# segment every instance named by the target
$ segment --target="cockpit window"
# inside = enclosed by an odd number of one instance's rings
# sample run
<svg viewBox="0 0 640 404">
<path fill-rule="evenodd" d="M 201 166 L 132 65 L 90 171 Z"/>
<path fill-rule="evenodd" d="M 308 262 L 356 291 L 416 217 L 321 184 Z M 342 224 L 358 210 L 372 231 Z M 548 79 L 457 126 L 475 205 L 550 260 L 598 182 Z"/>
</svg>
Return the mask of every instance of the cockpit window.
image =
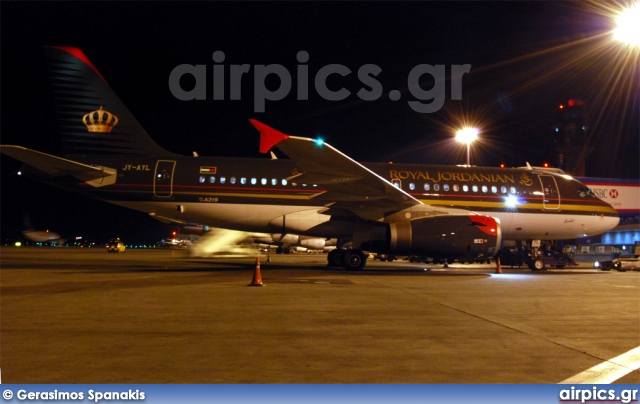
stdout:
<svg viewBox="0 0 640 404">
<path fill-rule="evenodd" d="M 579 195 L 583 198 L 588 197 L 593 198 L 597 198 L 591 189 L 587 188 L 579 188 L 578 191 Z"/>
</svg>

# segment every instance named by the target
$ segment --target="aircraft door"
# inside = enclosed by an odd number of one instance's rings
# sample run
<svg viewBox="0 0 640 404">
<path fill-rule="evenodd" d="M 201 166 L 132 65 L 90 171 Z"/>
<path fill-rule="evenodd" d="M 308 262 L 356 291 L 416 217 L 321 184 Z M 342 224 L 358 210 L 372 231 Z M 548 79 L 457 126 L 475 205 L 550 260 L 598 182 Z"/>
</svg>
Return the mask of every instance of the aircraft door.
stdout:
<svg viewBox="0 0 640 404">
<path fill-rule="evenodd" d="M 156 164 L 154 175 L 154 194 L 156 197 L 167 198 L 171 197 L 173 193 L 173 178 L 175 169 L 176 161 L 162 160 L 158 160 Z"/>
<path fill-rule="evenodd" d="M 556 210 L 560 209 L 560 194 L 556 180 L 554 176 L 548 175 L 539 175 L 539 179 L 541 183 L 544 196 L 543 197 L 543 208 L 547 210 Z"/>
</svg>

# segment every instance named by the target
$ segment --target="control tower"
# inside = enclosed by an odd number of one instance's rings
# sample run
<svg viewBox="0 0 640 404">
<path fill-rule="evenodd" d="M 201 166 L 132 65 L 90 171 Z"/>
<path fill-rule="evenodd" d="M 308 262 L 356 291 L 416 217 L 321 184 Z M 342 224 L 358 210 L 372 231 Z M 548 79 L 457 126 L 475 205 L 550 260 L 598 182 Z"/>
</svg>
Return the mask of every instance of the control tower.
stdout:
<svg viewBox="0 0 640 404">
<path fill-rule="evenodd" d="M 573 176 L 585 176 L 585 164 L 587 157 L 596 149 L 589 144 L 590 138 L 586 105 L 585 101 L 580 99 L 570 99 L 565 103 L 558 104 L 557 114 L 553 128 L 552 138 L 554 143 L 557 166 Z"/>
</svg>

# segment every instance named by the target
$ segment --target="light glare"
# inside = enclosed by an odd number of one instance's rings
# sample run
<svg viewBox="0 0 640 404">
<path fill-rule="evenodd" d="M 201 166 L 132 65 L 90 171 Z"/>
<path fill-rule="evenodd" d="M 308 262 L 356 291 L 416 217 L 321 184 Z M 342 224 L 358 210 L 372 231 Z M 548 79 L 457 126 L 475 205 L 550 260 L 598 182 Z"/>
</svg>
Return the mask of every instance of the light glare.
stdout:
<svg viewBox="0 0 640 404">
<path fill-rule="evenodd" d="M 505 197 L 505 203 L 508 208 L 514 208 L 517 206 L 518 202 L 517 196 L 513 195 L 507 195 L 509 196 Z"/>
<path fill-rule="evenodd" d="M 478 137 L 479 131 L 477 128 L 471 128 L 467 127 L 460 130 L 456 133 L 456 140 L 462 143 L 469 144 L 473 142 Z"/>
<path fill-rule="evenodd" d="M 635 6 L 625 10 L 618 15 L 616 19 L 617 26 L 614 30 L 613 33 L 615 39 L 631 46 L 640 46 L 640 4 L 636 4 Z"/>
</svg>

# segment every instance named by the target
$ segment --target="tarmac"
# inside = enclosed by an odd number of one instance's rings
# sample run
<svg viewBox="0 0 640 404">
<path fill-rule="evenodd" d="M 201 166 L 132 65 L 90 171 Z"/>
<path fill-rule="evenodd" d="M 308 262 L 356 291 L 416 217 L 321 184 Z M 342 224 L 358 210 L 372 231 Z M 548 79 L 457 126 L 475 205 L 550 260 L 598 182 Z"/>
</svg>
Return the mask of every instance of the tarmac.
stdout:
<svg viewBox="0 0 640 404">
<path fill-rule="evenodd" d="M 397 383 L 446 384 L 559 383 L 640 346 L 640 272 L 597 271 L 588 265 L 542 272 L 506 267 L 497 275 L 494 265 L 439 265 L 369 262 L 363 271 L 351 272 L 326 267 L 326 255 L 280 255 L 260 256 L 261 287 L 249 287 L 256 275 L 255 257 L 203 259 L 190 257 L 185 250 L 129 250 L 120 254 L 107 254 L 104 248 L 2 247 L 0 251 L 1 357 L 1 382 L 15 384 L 52 383 L 253 383 Z M 640 371 L 632 369 L 612 383 L 640 384 Z"/>
</svg>

